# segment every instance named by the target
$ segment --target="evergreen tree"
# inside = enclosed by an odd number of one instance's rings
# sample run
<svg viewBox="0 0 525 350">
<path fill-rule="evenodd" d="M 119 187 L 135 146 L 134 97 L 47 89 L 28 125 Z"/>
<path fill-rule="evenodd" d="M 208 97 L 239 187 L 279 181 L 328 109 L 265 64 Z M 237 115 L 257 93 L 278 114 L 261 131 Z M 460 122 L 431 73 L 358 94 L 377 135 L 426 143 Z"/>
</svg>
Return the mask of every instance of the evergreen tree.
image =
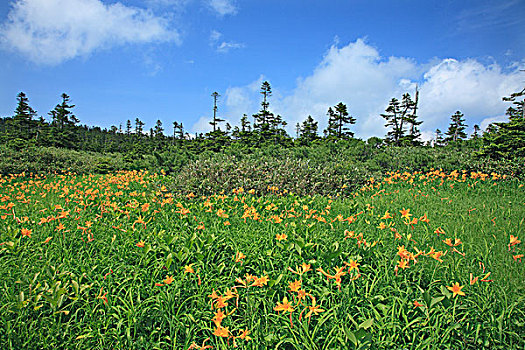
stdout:
<svg viewBox="0 0 525 350">
<path fill-rule="evenodd" d="M 489 125 L 486 132 L 483 137 L 485 145 L 480 153 L 483 155 L 498 158 L 525 157 L 525 125 L 524 108 L 525 100 L 521 100 L 522 96 L 525 96 L 525 88 L 520 91 L 512 94 L 508 97 L 504 97 L 502 101 L 512 102 L 512 105 L 508 108 L 506 113 L 509 117 L 509 121 L 505 123 L 496 123 Z"/>
<path fill-rule="evenodd" d="M 299 138 L 301 141 L 310 142 L 316 139 L 317 139 L 318 126 L 318 122 L 313 119 L 311 115 L 309 115 L 299 128 Z"/>
<path fill-rule="evenodd" d="M 463 120 L 464 115 L 460 111 L 456 111 L 456 113 L 451 116 L 451 122 L 447 131 L 445 134 L 446 136 L 444 141 L 448 143 L 466 139 L 467 137 L 465 130 L 467 126 L 464 119 Z"/>
<path fill-rule="evenodd" d="M 384 125 L 390 129 L 387 133 L 385 141 L 386 143 L 398 146 L 405 144 L 406 145 L 417 145 L 421 143 L 417 140 L 421 135 L 418 127 L 422 122 L 417 120 L 417 104 L 411 99 L 410 94 L 406 93 L 402 97 L 401 102 L 395 98 L 392 98 L 384 114 L 380 115 L 388 122 Z"/>
<path fill-rule="evenodd" d="M 418 126 L 422 124 L 422 121 L 417 120 L 418 116 L 416 115 L 417 107 L 417 102 L 412 101 L 410 94 L 405 93 L 402 98 L 400 107 L 402 116 L 402 125 L 404 122 L 408 129 L 408 135 L 402 136 L 401 143 L 404 144 L 414 146 L 422 144 L 418 140 L 421 135 Z M 416 96 L 418 95 L 418 91 L 416 89 Z"/>
<path fill-rule="evenodd" d="M 436 134 L 435 138 L 435 142 L 434 145 L 437 146 L 442 146 L 444 145 L 444 141 L 442 131 L 440 129 L 436 129 L 435 134 Z"/>
<path fill-rule="evenodd" d="M 400 139 L 404 136 L 404 132 L 402 123 L 402 119 L 399 100 L 392 98 L 388 106 L 385 111 L 386 113 L 380 115 L 387 121 L 384 127 L 391 128 L 387 133 L 385 141 L 388 144 L 400 145 Z"/>
<path fill-rule="evenodd" d="M 156 122 L 155 126 L 153 132 L 154 130 L 154 137 L 157 138 L 162 138 L 164 129 L 163 126 L 162 122 L 159 118 Z"/>
<path fill-rule="evenodd" d="M 56 105 L 54 110 L 50 111 L 49 114 L 52 119 L 52 127 L 55 138 L 53 142 L 56 147 L 77 148 L 79 145 L 79 136 L 75 128 L 76 124 L 79 123 L 79 119 L 75 116 L 71 110 L 75 105 L 70 104 L 70 97 L 65 93 L 61 95 L 62 99 L 62 103 Z"/>
<path fill-rule="evenodd" d="M 260 92 L 263 96 L 263 100 L 261 103 L 261 109 L 258 113 L 253 115 L 254 119 L 254 123 L 253 127 L 255 131 L 259 132 L 263 139 L 267 139 L 270 135 L 270 121 L 273 117 L 273 113 L 269 112 L 269 105 L 268 98 L 272 95 L 271 87 L 268 81 L 264 81 L 261 86 L 261 90 Z"/>
<path fill-rule="evenodd" d="M 479 125 L 475 124 L 473 128 L 474 130 L 473 129 L 473 134 L 471 135 L 471 139 L 478 139 L 480 136 L 480 130 L 481 130 L 479 126 Z"/>
<path fill-rule="evenodd" d="M 132 126 L 131 120 L 128 119 L 126 123 L 126 130 L 125 134 L 129 136 L 131 134 Z"/>
<path fill-rule="evenodd" d="M 354 137 L 354 132 L 349 131 L 348 124 L 352 125 L 356 123 L 356 119 L 349 115 L 347 110 L 347 106 L 341 102 L 334 107 L 334 121 L 337 129 L 337 139 L 346 139 Z"/>
<path fill-rule="evenodd" d="M 338 126 L 336 120 L 336 116 L 334 110 L 330 106 L 327 112 L 328 120 L 327 127 L 324 131 L 324 135 L 327 139 L 331 140 L 339 138 L 338 137 Z"/>
<path fill-rule="evenodd" d="M 37 115 L 36 111 L 31 108 L 28 103 L 28 99 L 24 92 L 20 92 L 17 96 L 18 104 L 14 115 L 12 119 L 13 128 L 16 133 L 15 138 L 19 138 L 26 141 L 31 139 L 36 136 L 36 121 L 32 119 Z"/>
<path fill-rule="evenodd" d="M 145 124 L 146 123 L 142 122 L 139 118 L 136 118 L 135 121 L 135 133 L 136 137 L 141 138 L 143 134 L 143 128 Z"/>
</svg>

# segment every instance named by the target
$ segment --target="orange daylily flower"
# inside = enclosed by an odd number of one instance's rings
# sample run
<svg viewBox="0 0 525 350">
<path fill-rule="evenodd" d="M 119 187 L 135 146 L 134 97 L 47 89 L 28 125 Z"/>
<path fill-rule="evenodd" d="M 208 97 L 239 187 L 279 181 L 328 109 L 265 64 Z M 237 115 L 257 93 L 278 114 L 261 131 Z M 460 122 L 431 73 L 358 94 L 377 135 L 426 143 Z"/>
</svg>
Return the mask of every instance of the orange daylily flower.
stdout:
<svg viewBox="0 0 525 350">
<path fill-rule="evenodd" d="M 217 327 L 213 333 L 213 335 L 220 337 L 229 337 L 229 331 L 227 327 L 225 327 L 219 326 L 221 327 Z"/>
<path fill-rule="evenodd" d="M 175 279 L 171 276 L 166 276 L 166 278 L 162 281 L 167 285 L 171 284 L 174 280 Z"/>
<path fill-rule="evenodd" d="M 235 262 L 241 262 L 242 264 L 242 259 L 246 258 L 246 256 L 241 252 L 237 252 L 235 256 L 234 257 Z"/>
<path fill-rule="evenodd" d="M 193 268 L 192 267 L 193 264 L 189 264 L 189 265 L 184 266 L 184 272 L 187 273 L 193 273 L 195 272 Z"/>
<path fill-rule="evenodd" d="M 457 282 L 450 287 L 448 285 L 447 288 L 448 289 L 452 292 L 453 292 L 453 297 L 455 297 L 457 295 L 465 296 L 466 294 L 462 291 L 460 290 L 465 286 L 460 286 L 458 282 Z"/>
<path fill-rule="evenodd" d="M 382 215 L 381 220 L 385 220 L 393 218 L 393 216 L 389 213 L 388 209 L 383 216 Z"/>
<path fill-rule="evenodd" d="M 274 308 L 275 311 L 279 311 L 290 312 L 290 313 L 294 311 L 294 309 L 290 303 L 289 302 L 286 296 L 283 299 L 282 303 L 278 303 Z"/>
<path fill-rule="evenodd" d="M 402 217 L 408 219 L 406 220 L 410 220 L 410 216 L 412 216 L 412 214 L 410 214 L 410 209 L 408 209 L 402 208 L 404 209 L 399 212 L 402 214 Z"/>
<path fill-rule="evenodd" d="M 301 288 L 302 280 L 295 280 L 294 282 L 290 282 L 289 285 L 289 291 L 292 292 L 296 292 Z"/>
<path fill-rule="evenodd" d="M 137 247 L 142 248 L 145 246 L 145 242 L 144 241 L 140 241 L 140 242 L 136 244 Z"/>
<path fill-rule="evenodd" d="M 288 237 L 285 233 L 281 234 L 276 234 L 276 240 L 280 241 L 283 240 L 287 240 L 287 236 Z"/>
<path fill-rule="evenodd" d="M 419 303 L 417 300 L 415 301 L 414 302 L 414 308 L 420 307 L 424 307 L 424 305 Z"/>
<path fill-rule="evenodd" d="M 22 236 L 26 236 L 30 238 L 31 238 L 32 230 L 26 229 L 27 228 L 22 228 L 21 230 L 21 234 Z"/>
<path fill-rule="evenodd" d="M 509 248 L 520 243 L 522 242 L 517 238 L 519 237 L 511 235 L 510 235 L 510 239 Z"/>
</svg>

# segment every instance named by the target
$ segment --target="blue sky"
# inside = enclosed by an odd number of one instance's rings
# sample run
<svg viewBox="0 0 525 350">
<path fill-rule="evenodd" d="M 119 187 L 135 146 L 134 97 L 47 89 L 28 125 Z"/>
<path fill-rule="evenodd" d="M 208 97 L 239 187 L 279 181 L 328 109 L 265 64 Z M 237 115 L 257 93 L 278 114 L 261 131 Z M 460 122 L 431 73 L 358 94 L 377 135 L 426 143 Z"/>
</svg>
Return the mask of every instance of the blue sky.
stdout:
<svg viewBox="0 0 525 350">
<path fill-rule="evenodd" d="M 262 1 L 240 0 L 9 0 L 0 3 L 0 116 L 11 116 L 16 106 L 16 95 L 22 90 L 28 95 L 31 106 L 43 117 L 58 103 L 63 92 L 70 95 L 81 123 L 108 127 L 139 118 L 151 128 L 157 119 L 162 120 L 167 134 L 172 133 L 172 121 L 182 122 L 188 132 L 207 132 L 213 101 L 210 95 L 215 91 L 220 92 L 219 115 L 236 125 L 243 113 L 250 115 L 257 112 L 260 100 L 259 87 L 263 80 L 270 81 L 274 93 L 269 107 L 288 121 L 291 135 L 296 123 L 303 121 L 309 113 L 325 127 L 327 107 L 343 101 L 357 120 L 354 130 L 358 137 L 383 136 L 385 132 L 380 114 L 393 96 L 399 98 L 405 92 L 413 93 L 417 83 L 421 92 L 420 116 L 425 138 L 430 138 L 436 128 L 446 129 L 451 115 L 458 109 L 464 113 L 470 127 L 476 124 L 486 127 L 491 121 L 502 120 L 507 105 L 500 98 L 525 86 L 525 34 L 525 2 L 519 0 L 501 1 L 434 1 L 272 0 Z"/>
</svg>

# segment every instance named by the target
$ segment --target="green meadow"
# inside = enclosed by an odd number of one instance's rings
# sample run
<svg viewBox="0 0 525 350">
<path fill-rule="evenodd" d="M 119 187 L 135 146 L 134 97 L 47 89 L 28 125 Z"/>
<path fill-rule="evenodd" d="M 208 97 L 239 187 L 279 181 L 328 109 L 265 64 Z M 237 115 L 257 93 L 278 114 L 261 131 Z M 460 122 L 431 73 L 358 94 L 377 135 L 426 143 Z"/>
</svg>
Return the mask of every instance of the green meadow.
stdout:
<svg viewBox="0 0 525 350">
<path fill-rule="evenodd" d="M 40 175 L 0 176 L 0 346 L 4 349 L 397 349 L 523 349 L 525 345 L 525 273 L 522 244 L 525 215 L 525 185 L 521 180 L 496 174 L 435 170 L 424 173 L 390 173 L 379 179 L 370 179 L 360 188 L 343 185 L 335 195 L 298 195 L 273 185 L 264 189 L 238 188 L 206 196 L 173 190 L 171 176 L 143 171 L 116 172 L 105 175 Z"/>
</svg>

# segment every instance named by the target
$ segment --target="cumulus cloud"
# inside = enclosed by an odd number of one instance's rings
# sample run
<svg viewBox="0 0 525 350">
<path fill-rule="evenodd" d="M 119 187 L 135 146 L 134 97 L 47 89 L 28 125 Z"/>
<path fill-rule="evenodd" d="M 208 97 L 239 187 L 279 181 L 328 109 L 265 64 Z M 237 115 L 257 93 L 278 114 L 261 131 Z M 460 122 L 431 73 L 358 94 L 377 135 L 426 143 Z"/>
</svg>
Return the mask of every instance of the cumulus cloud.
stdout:
<svg viewBox="0 0 525 350">
<path fill-rule="evenodd" d="M 12 5 L 6 22 L 0 26 L 0 42 L 6 47 L 20 53 L 36 63 L 49 64 L 57 64 L 76 57 L 89 54 L 95 50 L 123 44 L 168 41 L 180 43 L 179 34 L 174 30 L 169 28 L 168 21 L 164 18 L 156 16 L 150 11 L 133 7 L 126 6 L 120 3 L 108 5 L 99 0 L 16 0 Z"/>
<path fill-rule="evenodd" d="M 223 53 L 227 53 L 230 49 L 236 49 L 243 48 L 244 44 L 231 41 L 230 42 L 226 41 L 221 41 L 223 34 L 215 30 L 213 30 L 210 35 L 210 45 L 215 48 L 217 52 Z"/>
<path fill-rule="evenodd" d="M 418 115 L 423 122 L 421 128 L 424 138 L 428 139 L 437 127 L 446 131 L 452 114 L 457 110 L 463 111 L 468 125 L 481 124 L 483 120 L 504 114 L 508 104 L 501 101 L 502 96 L 506 96 L 515 91 L 522 85 L 523 77 L 516 65 L 508 72 L 496 64 L 485 65 L 473 59 L 461 61 L 449 58 L 422 63 L 406 57 L 385 57 L 380 54 L 379 50 L 359 38 L 354 42 L 342 47 L 332 46 L 309 76 L 298 80 L 296 86 L 291 93 L 280 95 L 278 86 L 272 86 L 274 94 L 270 107 L 274 113 L 282 115 L 288 124 L 290 134 L 294 134 L 293 129 L 297 122 L 302 122 L 308 115 L 312 115 L 319 123 L 320 130 L 325 129 L 327 122 L 327 108 L 341 102 L 347 104 L 350 114 L 357 118 L 357 124 L 352 127 L 358 137 L 365 139 L 372 136 L 384 137 L 386 131 L 384 127 L 385 121 L 381 116 L 393 96 L 400 99 L 403 93 L 408 92 L 414 97 L 415 87 L 419 84 L 420 100 Z M 252 114 L 256 112 L 260 96 L 253 92 L 253 85 L 261 83 L 259 79 L 248 85 L 230 88 L 226 93 L 226 115 Z"/>
<path fill-rule="evenodd" d="M 209 4 L 210 8 L 216 12 L 219 16 L 232 15 L 236 14 L 237 12 L 237 8 L 232 0 L 209 0 L 208 4 Z"/>
</svg>

